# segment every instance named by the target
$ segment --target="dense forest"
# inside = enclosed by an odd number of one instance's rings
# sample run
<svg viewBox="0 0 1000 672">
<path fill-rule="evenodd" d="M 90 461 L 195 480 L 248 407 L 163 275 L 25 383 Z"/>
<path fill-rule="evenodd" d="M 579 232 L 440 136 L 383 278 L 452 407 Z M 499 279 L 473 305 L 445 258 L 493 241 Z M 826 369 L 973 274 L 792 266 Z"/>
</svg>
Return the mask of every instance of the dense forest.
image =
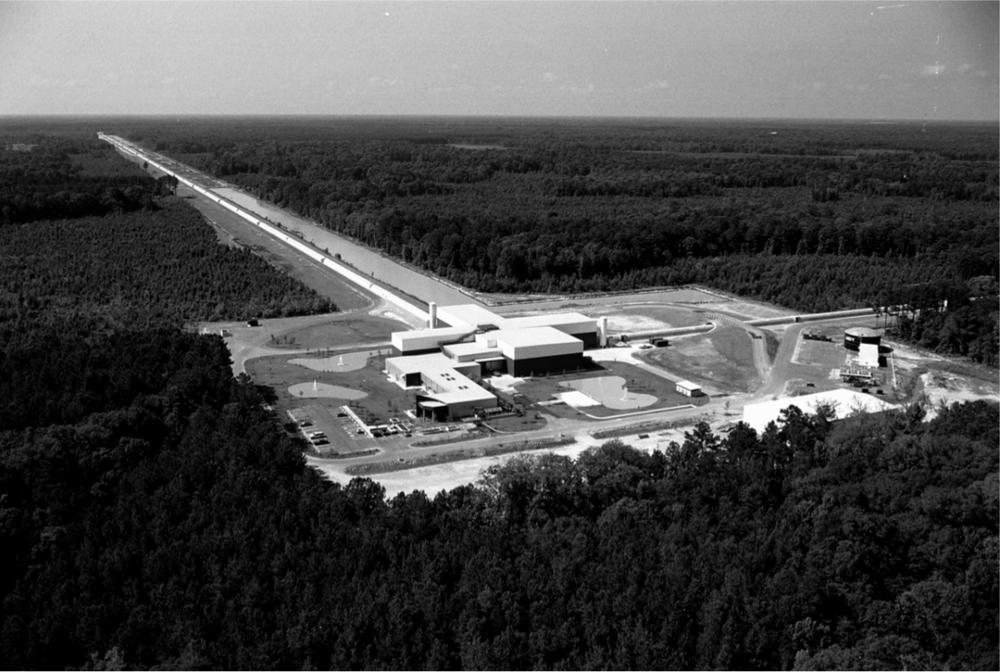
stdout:
<svg viewBox="0 0 1000 672">
<path fill-rule="evenodd" d="M 125 134 L 351 237 L 462 284 L 489 292 L 599 291 L 698 282 L 809 312 L 901 302 L 913 296 L 921 306 L 922 325 L 899 334 L 943 352 L 960 353 L 996 366 L 998 345 L 997 295 L 977 293 L 996 284 L 999 265 L 997 127 L 970 124 L 634 121 L 623 122 L 427 119 L 401 120 L 252 120 L 124 123 Z M 945 283 L 951 301 L 930 306 L 924 296 L 940 294 Z"/>
<path fill-rule="evenodd" d="M 926 422 L 921 407 L 834 422 L 824 409 L 812 417 L 792 409 L 760 436 L 742 424 L 720 436 L 700 424 L 666 450 L 645 454 L 615 440 L 572 459 L 554 456 L 523 457 L 488 471 L 478 483 L 430 497 L 420 492 L 386 499 L 383 488 L 365 478 L 334 485 L 304 463 L 302 440 L 285 433 L 257 387 L 233 375 L 222 339 L 180 331 L 170 316 L 198 319 L 215 304 L 188 300 L 186 290 L 163 294 L 161 313 L 151 315 L 145 295 L 123 292 L 112 300 L 146 316 L 139 326 L 120 325 L 95 292 L 39 271 L 38 281 L 24 281 L 2 315 L 0 372 L 0 662 L 12 669 L 458 669 L 695 669 L 996 669 L 998 664 L 998 488 L 1000 407 L 984 402 L 953 405 Z M 53 226 L 84 226 L 102 232 L 175 210 L 168 197 L 156 196 L 151 209 L 0 227 L 15 242 L 37 226 L 36 251 L 44 251 Z M 116 273 L 130 273 L 150 260 L 124 253 Z M 231 284 L 233 268 L 224 264 L 205 282 Z M 926 312 L 904 316 L 918 326 Z"/>
<path fill-rule="evenodd" d="M 66 424 L 0 433 L 0 541 L 2 545 L 0 655 L 8 668 L 344 669 L 592 669 L 995 669 L 998 663 L 997 406 L 981 402 L 953 406 L 925 424 L 918 409 L 835 423 L 792 411 L 760 437 L 743 425 L 722 437 L 700 425 L 666 452 L 640 453 L 616 441 L 586 452 L 576 461 L 560 457 L 522 458 L 486 473 L 481 482 L 430 498 L 419 492 L 386 501 L 381 487 L 363 478 L 339 487 L 304 465 L 299 441 L 284 434 L 250 385 L 230 379 L 219 340 L 176 335 L 172 349 L 187 356 L 172 358 L 162 385 L 121 406 Z M 138 344 L 126 341 L 107 347 L 126 361 Z"/>
<path fill-rule="evenodd" d="M 328 312 L 335 306 L 244 248 L 231 248 L 219 244 L 213 231 L 196 210 L 179 198 L 167 198 L 153 211 L 13 225 L 0 228 L 0 282 L 8 294 L 0 299 L 0 321 L 17 321 L 21 315 L 41 312 L 51 316 L 56 311 L 66 316 L 104 314 L 120 325 L 181 324 L 192 319 L 209 320 L 242 319 L 254 316 L 273 317 Z"/>
<path fill-rule="evenodd" d="M 18 133 L 0 124 L 0 225 L 40 220 L 73 218 L 156 208 L 155 196 L 172 192 L 170 179 L 153 181 L 143 173 L 114 156 L 105 143 L 100 143 L 95 138 L 78 134 Z"/>
<path fill-rule="evenodd" d="M 170 180 L 154 180 L 86 132 L 12 133 L 0 126 L 0 165 L 14 175 L 19 161 L 27 175 L 48 171 L 69 180 L 33 183 L 23 176 L 3 186 L 14 201 L 33 201 L 50 204 L 32 216 L 57 216 L 61 219 L 23 221 L 0 226 L 0 429 L 74 421 L 86 413 L 105 410 L 161 385 L 165 362 L 176 354 L 160 341 L 162 329 L 176 330 L 193 321 L 294 315 L 335 310 L 334 305 L 246 250 L 220 246 L 212 229 L 192 207 L 172 195 Z M 96 193 L 117 194 L 127 181 L 130 199 L 114 201 L 103 215 L 57 205 L 74 199 L 48 198 L 53 194 L 80 194 L 89 189 Z M 123 363 L 110 354 L 122 340 L 146 344 L 143 354 L 133 353 L 137 361 Z M 123 379 L 119 393 L 110 391 L 108 379 Z"/>
</svg>

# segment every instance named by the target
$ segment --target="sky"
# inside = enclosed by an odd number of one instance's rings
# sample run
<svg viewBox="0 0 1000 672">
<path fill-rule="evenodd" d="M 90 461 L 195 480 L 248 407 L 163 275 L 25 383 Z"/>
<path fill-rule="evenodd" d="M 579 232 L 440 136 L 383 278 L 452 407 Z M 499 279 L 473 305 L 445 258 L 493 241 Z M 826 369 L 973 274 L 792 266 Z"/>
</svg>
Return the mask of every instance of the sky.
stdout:
<svg viewBox="0 0 1000 672">
<path fill-rule="evenodd" d="M 998 2 L 823 2 L 795 0 L 781 2 L 571 1 L 525 2 L 466 1 L 342 2 L 11 2 L 0 0 L 0 115 L 177 114 L 446 115 L 865 119 L 996 120 L 1000 117 Z"/>
</svg>

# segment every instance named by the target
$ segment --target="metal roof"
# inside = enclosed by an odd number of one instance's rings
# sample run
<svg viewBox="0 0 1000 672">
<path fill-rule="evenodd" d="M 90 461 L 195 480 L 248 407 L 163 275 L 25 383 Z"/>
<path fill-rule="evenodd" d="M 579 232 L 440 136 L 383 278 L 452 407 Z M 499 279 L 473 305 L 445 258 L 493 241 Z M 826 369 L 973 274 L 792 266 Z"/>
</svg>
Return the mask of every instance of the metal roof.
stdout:
<svg viewBox="0 0 1000 672">
<path fill-rule="evenodd" d="M 848 335 L 858 337 L 878 337 L 882 336 L 882 331 L 867 327 L 852 327 L 845 330 L 845 334 Z"/>
</svg>

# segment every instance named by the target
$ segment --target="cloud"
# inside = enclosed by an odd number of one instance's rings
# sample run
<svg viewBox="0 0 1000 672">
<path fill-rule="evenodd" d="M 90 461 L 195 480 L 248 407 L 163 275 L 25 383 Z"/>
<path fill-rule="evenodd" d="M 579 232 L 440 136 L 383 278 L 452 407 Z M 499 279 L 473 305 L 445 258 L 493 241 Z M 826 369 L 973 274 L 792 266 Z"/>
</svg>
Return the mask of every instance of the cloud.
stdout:
<svg viewBox="0 0 1000 672">
<path fill-rule="evenodd" d="M 542 73 L 540 77 L 542 81 L 547 82 L 554 82 L 559 79 L 558 75 L 549 71 L 545 71 L 547 72 Z"/>
<path fill-rule="evenodd" d="M 905 8 L 907 6 L 904 4 L 893 4 L 891 5 L 880 5 L 875 7 L 868 15 L 873 16 L 878 12 L 895 9 Z"/>
<path fill-rule="evenodd" d="M 399 82 L 399 80 L 395 78 L 386 78 L 378 76 L 372 76 L 367 79 L 368 86 L 379 87 L 391 87 L 396 86 Z"/>
<path fill-rule="evenodd" d="M 566 85 L 560 87 L 560 89 L 575 94 L 588 94 L 593 93 L 597 90 L 593 83 L 589 83 L 584 86 Z"/>
<path fill-rule="evenodd" d="M 63 82 L 54 78 L 39 75 L 33 73 L 30 77 L 27 83 L 27 87 L 38 88 L 57 88 L 62 86 Z"/>
<path fill-rule="evenodd" d="M 667 81 L 662 79 L 658 79 L 647 83 L 639 89 L 643 91 L 649 91 L 666 90 L 671 88 L 671 84 Z"/>
</svg>

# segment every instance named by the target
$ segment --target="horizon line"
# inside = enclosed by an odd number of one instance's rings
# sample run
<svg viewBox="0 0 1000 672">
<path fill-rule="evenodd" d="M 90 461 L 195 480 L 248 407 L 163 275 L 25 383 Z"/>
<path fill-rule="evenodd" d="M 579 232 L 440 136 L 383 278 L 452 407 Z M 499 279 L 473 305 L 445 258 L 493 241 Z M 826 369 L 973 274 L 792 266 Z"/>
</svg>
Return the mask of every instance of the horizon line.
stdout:
<svg viewBox="0 0 1000 672">
<path fill-rule="evenodd" d="M 381 113 L 207 113 L 186 112 L 176 113 L 0 113 L 0 120 L 13 119 L 81 119 L 112 118 L 160 119 L 265 118 L 308 119 L 312 118 L 367 119 L 449 119 L 530 120 L 553 121 L 562 120 L 577 121 L 723 121 L 754 122 L 798 122 L 920 124 L 953 123 L 1000 124 L 1000 118 L 994 119 L 970 118 L 934 119 L 899 117 L 779 117 L 687 116 L 621 115 L 569 115 L 453 114 L 413 113 L 385 114 Z"/>
</svg>

